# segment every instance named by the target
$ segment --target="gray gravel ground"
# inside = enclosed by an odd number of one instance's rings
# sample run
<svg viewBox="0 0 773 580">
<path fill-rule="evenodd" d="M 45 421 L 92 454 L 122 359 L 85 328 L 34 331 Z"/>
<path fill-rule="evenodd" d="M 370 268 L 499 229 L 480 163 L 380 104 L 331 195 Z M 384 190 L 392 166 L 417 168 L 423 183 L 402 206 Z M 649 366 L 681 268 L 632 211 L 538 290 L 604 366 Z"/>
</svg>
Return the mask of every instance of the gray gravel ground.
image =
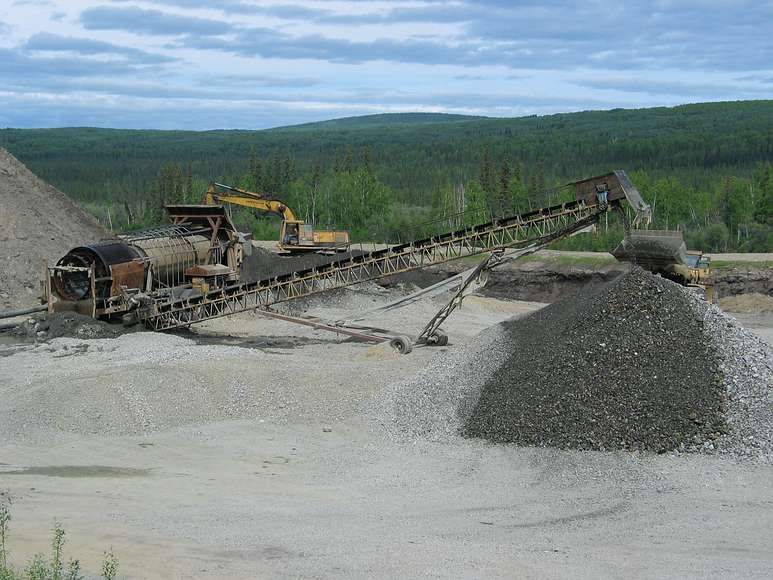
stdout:
<svg viewBox="0 0 773 580">
<path fill-rule="evenodd" d="M 349 344 L 326 334 L 247 314 L 198 326 L 201 336 L 313 338 L 297 350 L 206 346 L 175 336 L 139 333 L 108 340 L 57 339 L 45 344 L 1 347 L 10 354 L 0 361 L 0 430 L 16 413 L 28 418 L 30 430 L 51 428 L 38 442 L 9 431 L 0 432 L 0 487 L 15 497 L 10 550 L 15 564 L 49 548 L 51 517 L 57 517 L 67 528 L 67 556 L 78 555 L 87 571 L 97 570 L 104 550 L 111 545 L 121 561 L 121 573 L 140 578 L 450 578 L 576 578 L 586 580 L 600 578 L 770 578 L 773 566 L 769 535 L 773 520 L 771 466 L 710 455 L 580 451 L 493 444 L 452 434 L 465 418 L 457 412 L 470 393 L 464 389 L 481 384 L 506 341 L 504 331 L 480 332 L 517 313 L 536 309 L 472 296 L 446 325 L 454 345 L 444 349 L 418 348 L 402 358 L 383 348 Z M 394 328 L 419 328 L 438 305 L 422 304 L 380 322 Z M 375 293 L 340 295 L 327 313 L 321 304 L 314 311 L 331 317 L 381 298 Z M 442 397 L 444 372 L 467 377 Z M 417 374 L 428 382 L 416 390 L 405 380 Z M 113 421 L 131 429 L 122 435 L 111 431 Z M 393 405 L 403 397 L 415 397 L 417 404 Z"/>
<path fill-rule="evenodd" d="M 480 390 L 485 382 L 497 370 L 509 353 L 506 342 L 507 336 L 502 326 L 498 325 L 478 335 L 463 348 L 453 349 L 438 353 L 429 364 L 408 380 L 393 384 L 384 389 L 369 401 L 365 411 L 370 420 L 381 429 L 388 438 L 394 441 L 411 441 L 418 437 L 430 440 L 442 441 L 456 436 L 471 413 L 480 395 Z"/>
<path fill-rule="evenodd" d="M 437 349 L 418 349 L 409 357 L 400 357 L 386 344 L 371 346 L 344 342 L 348 338 L 255 315 L 218 319 L 193 327 L 193 332 L 183 335 L 136 332 L 109 339 L 56 338 L 33 344 L 0 344 L 0 439 L 42 441 L 62 433 L 111 435 L 142 435 L 185 425 L 230 419 L 282 422 L 305 420 L 332 423 L 359 411 L 359 404 L 368 396 L 372 381 L 359 385 L 352 377 L 377 376 L 381 386 L 412 374 L 423 360 L 430 359 Z M 346 290 L 330 295 L 324 306 L 316 301 L 308 303 L 313 313 L 333 319 L 394 299 L 400 292 L 366 284 L 359 292 Z M 450 331 L 452 343 L 508 317 L 524 307 L 488 299 L 479 304 L 473 296 L 456 318 L 462 332 Z M 378 317 L 377 323 L 406 332 L 417 332 L 440 305 L 430 302 Z"/>
</svg>

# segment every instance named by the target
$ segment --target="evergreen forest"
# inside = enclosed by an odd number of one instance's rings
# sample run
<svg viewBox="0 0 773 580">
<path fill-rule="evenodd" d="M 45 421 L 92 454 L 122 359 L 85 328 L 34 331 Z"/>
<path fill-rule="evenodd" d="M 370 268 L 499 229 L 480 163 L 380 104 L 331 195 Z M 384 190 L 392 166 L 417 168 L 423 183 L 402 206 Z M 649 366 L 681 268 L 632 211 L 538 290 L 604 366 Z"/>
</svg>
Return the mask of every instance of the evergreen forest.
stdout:
<svg viewBox="0 0 773 580">
<path fill-rule="evenodd" d="M 64 191 L 114 231 L 133 230 L 164 223 L 164 203 L 198 203 L 211 180 L 280 198 L 304 219 L 320 228 L 348 229 L 354 241 L 400 241 L 566 200 L 570 194 L 562 184 L 623 168 L 654 210 L 654 228 L 683 230 L 689 247 L 710 251 L 773 252 L 773 100 L 694 104 L 668 108 L 597 111 L 504 119 L 423 113 L 371 115 L 267 130 L 169 131 L 84 128 L 36 129 L 0 129 L 0 146 L 6 148 L 42 178 Z M 609 250 L 622 238 L 622 229 L 612 217 L 595 235 L 576 236 L 558 245 L 566 249 Z M 233 219 L 261 239 L 274 239 L 279 231 L 279 218 L 234 208 Z"/>
</svg>

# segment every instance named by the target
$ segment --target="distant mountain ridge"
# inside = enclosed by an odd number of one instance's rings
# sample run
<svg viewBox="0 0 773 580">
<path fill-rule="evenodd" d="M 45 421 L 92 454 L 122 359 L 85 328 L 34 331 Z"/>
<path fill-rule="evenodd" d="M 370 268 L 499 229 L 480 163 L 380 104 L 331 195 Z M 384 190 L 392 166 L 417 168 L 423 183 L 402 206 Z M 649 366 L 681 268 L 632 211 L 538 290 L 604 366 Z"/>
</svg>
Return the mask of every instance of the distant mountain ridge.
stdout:
<svg viewBox="0 0 773 580">
<path fill-rule="evenodd" d="M 379 126 L 434 124 L 488 119 L 491 117 L 443 113 L 410 112 L 408 113 L 386 113 L 339 118 L 295 125 L 290 125 L 267 129 L 269 131 L 330 129 L 364 128 Z"/>
</svg>

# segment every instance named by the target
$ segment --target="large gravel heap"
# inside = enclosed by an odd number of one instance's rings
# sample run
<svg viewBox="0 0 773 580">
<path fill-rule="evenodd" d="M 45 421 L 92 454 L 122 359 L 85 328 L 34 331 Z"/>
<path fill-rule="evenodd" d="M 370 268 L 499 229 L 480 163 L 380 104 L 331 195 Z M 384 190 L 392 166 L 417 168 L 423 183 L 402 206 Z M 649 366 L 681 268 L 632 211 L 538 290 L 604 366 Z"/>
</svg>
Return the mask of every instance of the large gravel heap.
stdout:
<svg viewBox="0 0 773 580">
<path fill-rule="evenodd" d="M 594 291 L 584 292 L 552 305 L 524 319 L 504 324 L 511 347 L 509 356 L 484 387 L 479 400 L 465 427 L 466 434 L 496 441 L 584 449 L 635 449 L 663 451 L 716 438 L 724 429 L 725 396 L 720 372 L 718 351 L 704 333 L 704 322 L 693 306 L 693 299 L 678 285 L 637 269 Z"/>
<path fill-rule="evenodd" d="M 71 248 L 84 243 L 96 241 L 108 236 L 107 231 L 93 218 L 77 206 L 64 194 L 35 176 L 19 161 L 4 149 L 0 148 L 0 273 L 0 309 L 35 304 L 40 291 L 41 268 L 44 258 L 53 263 Z"/>
<path fill-rule="evenodd" d="M 486 331 L 462 347 L 441 352 L 413 379 L 389 386 L 372 403 L 368 412 L 383 433 L 392 439 L 410 442 L 420 439 L 442 440 L 464 435 L 505 443 L 587 449 L 632 449 L 719 454 L 773 463 L 773 352 L 768 344 L 715 306 L 708 304 L 689 290 L 640 270 L 635 270 L 594 291 L 586 290 L 524 318 L 510 320 Z"/>
<path fill-rule="evenodd" d="M 522 319 L 513 319 L 484 332 L 462 347 L 441 351 L 415 378 L 386 388 L 370 405 L 369 415 L 389 438 L 411 442 L 420 439 L 442 440 L 464 435 L 506 443 L 588 449 L 639 449 L 660 451 L 718 453 L 773 462 L 773 353 L 768 345 L 714 305 L 709 305 L 689 290 L 636 269 L 602 287 L 578 293 Z"/>
</svg>

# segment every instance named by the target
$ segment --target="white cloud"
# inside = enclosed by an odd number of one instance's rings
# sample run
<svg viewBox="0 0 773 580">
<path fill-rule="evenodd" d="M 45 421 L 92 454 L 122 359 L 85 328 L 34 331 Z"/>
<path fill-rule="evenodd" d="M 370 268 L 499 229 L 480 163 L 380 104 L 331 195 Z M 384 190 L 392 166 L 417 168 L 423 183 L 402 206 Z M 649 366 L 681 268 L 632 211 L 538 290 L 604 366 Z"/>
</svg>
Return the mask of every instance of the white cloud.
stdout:
<svg viewBox="0 0 773 580">
<path fill-rule="evenodd" d="M 261 127 L 358 113 L 419 110 L 511 115 L 616 107 L 634 107 L 716 99 L 766 97 L 773 74 L 773 14 L 770 4 L 741 0 L 736 4 L 705 0 L 660 3 L 602 0 L 548 0 L 520 2 L 505 0 L 308 1 L 204 0 L 52 0 L 44 4 L 19 1 L 0 9 L 0 84 L 1 124 L 23 126 L 51 124 L 186 127 Z"/>
</svg>

